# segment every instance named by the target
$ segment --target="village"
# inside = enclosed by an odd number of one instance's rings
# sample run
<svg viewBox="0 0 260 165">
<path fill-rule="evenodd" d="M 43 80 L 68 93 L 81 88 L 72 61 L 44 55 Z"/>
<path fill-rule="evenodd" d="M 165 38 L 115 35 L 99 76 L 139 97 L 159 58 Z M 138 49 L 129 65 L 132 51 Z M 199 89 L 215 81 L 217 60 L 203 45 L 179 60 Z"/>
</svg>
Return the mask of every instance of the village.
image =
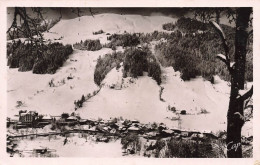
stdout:
<svg viewBox="0 0 260 165">
<path fill-rule="evenodd" d="M 147 155 L 147 149 L 152 148 L 156 141 L 162 139 L 168 139 L 172 138 L 178 140 L 185 140 L 202 143 L 205 141 L 220 140 L 224 141 L 226 137 L 226 132 L 219 132 L 218 134 L 208 131 L 187 130 L 179 128 L 168 128 L 162 123 L 153 123 L 143 124 L 136 120 L 128 120 L 121 117 L 107 120 L 100 119 L 82 119 L 77 114 L 73 113 L 70 115 L 66 113 L 61 114 L 61 116 L 57 116 L 43 115 L 39 114 L 35 111 L 20 110 L 19 115 L 15 115 L 16 119 L 7 118 L 7 151 L 11 157 L 15 154 L 22 156 L 24 151 L 17 150 L 16 148 L 19 144 L 19 140 L 26 139 L 30 139 L 32 140 L 41 137 L 47 137 L 49 140 L 54 139 L 58 136 L 64 137 L 64 146 L 67 142 L 69 136 L 77 134 L 82 137 L 91 136 L 93 141 L 98 142 L 108 143 L 112 140 L 127 137 L 132 135 L 144 139 L 146 148 L 146 151 L 142 154 Z M 55 150 L 45 147 L 40 148 L 33 148 L 30 150 L 31 154 L 37 157 L 53 157 Z M 130 142 L 124 147 L 126 155 L 137 154 L 136 146 L 133 146 L 134 140 L 129 139 Z M 248 137 L 243 137 L 242 142 L 243 145 L 251 145 L 253 140 L 253 136 Z M 148 142 L 153 141 L 154 143 Z"/>
</svg>

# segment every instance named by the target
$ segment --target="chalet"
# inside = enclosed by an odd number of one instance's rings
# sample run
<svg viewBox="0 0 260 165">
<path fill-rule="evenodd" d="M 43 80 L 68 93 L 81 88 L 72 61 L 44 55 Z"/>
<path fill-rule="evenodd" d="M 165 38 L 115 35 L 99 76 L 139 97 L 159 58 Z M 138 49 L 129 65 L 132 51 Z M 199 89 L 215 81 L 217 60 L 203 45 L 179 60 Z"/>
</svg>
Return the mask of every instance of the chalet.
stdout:
<svg viewBox="0 0 260 165">
<path fill-rule="evenodd" d="M 117 130 L 113 128 L 113 129 L 110 130 L 111 135 L 112 134 L 114 134 L 118 131 Z"/>
<path fill-rule="evenodd" d="M 81 130 L 89 130 L 90 128 L 90 126 L 88 125 L 82 125 L 81 128 Z"/>
<path fill-rule="evenodd" d="M 217 139 L 217 136 L 215 134 L 214 135 L 212 131 L 207 131 L 207 130 L 203 132 L 203 135 L 207 138 Z"/>
<path fill-rule="evenodd" d="M 96 124 L 96 120 L 92 119 L 87 119 L 86 124 L 88 124 L 94 126 Z"/>
<path fill-rule="evenodd" d="M 46 115 L 42 117 L 41 121 L 43 122 L 47 122 L 51 123 L 53 120 L 53 119 L 50 115 Z"/>
<path fill-rule="evenodd" d="M 204 139 L 204 135 L 200 133 L 196 134 L 198 133 L 194 133 L 191 135 L 191 139 L 194 140 L 200 140 Z"/>
<path fill-rule="evenodd" d="M 82 126 L 79 125 L 75 125 L 73 128 L 73 130 L 77 131 L 82 130 Z M 84 126 L 84 125 L 83 124 L 83 126 Z"/>
<path fill-rule="evenodd" d="M 194 129 L 195 130 L 191 130 L 189 131 L 192 137 L 193 134 L 196 138 L 197 136 L 197 135 L 201 134 L 202 135 L 200 132 Z"/>
<path fill-rule="evenodd" d="M 51 117 L 53 120 L 54 121 L 60 120 L 61 118 L 61 116 L 51 116 Z"/>
<path fill-rule="evenodd" d="M 119 127 L 119 129 L 122 133 L 123 132 L 127 130 L 127 127 Z"/>
<path fill-rule="evenodd" d="M 172 128 L 170 129 L 176 133 L 180 134 L 181 132 L 181 130 L 177 128 Z"/>
<path fill-rule="evenodd" d="M 162 130 L 160 134 L 160 135 L 164 137 L 168 137 L 174 134 L 174 131 L 173 131 L 169 129 L 165 129 L 167 130 Z"/>
<path fill-rule="evenodd" d="M 130 131 L 139 131 L 140 129 L 138 127 L 132 126 L 127 129 Z"/>
<path fill-rule="evenodd" d="M 158 127 L 159 129 L 159 127 L 163 129 L 166 129 L 167 128 L 165 124 L 164 123 L 160 123 Z"/>
<path fill-rule="evenodd" d="M 155 132 L 148 132 L 150 133 L 146 133 L 144 137 L 151 139 L 156 138 L 157 137 L 157 133 Z"/>
<path fill-rule="evenodd" d="M 115 84 L 115 85 L 114 89 L 119 90 L 123 89 L 122 88 L 122 84 L 118 82 Z"/>
<path fill-rule="evenodd" d="M 14 116 L 17 118 L 14 118 L 10 119 L 12 118 L 7 118 L 7 127 L 11 126 L 9 125 L 14 125 L 18 123 L 19 119 L 19 116 Z"/>
<path fill-rule="evenodd" d="M 122 132 L 123 132 L 127 130 L 127 127 L 121 126 L 117 129 Z"/>
<path fill-rule="evenodd" d="M 121 126 L 123 126 L 118 123 L 109 123 L 109 126 L 114 129 L 117 129 Z"/>
<path fill-rule="evenodd" d="M 145 127 L 144 128 L 148 131 L 155 131 L 156 130 L 151 124 L 147 124 L 143 126 Z"/>
<path fill-rule="evenodd" d="M 95 125 L 94 127 L 92 127 L 89 125 L 83 125 L 78 128 L 77 129 L 77 130 L 81 130 L 83 132 L 97 132 Z"/>
<path fill-rule="evenodd" d="M 106 127 L 106 126 L 101 129 L 105 132 L 107 132 L 111 130 L 110 127 Z"/>
<path fill-rule="evenodd" d="M 80 125 L 84 125 L 87 124 L 87 120 L 85 119 L 80 119 L 79 122 Z"/>
<path fill-rule="evenodd" d="M 39 123 L 38 121 L 36 127 L 38 128 L 42 128 L 47 125 L 51 123 L 49 122 L 44 122 L 40 121 Z"/>
<path fill-rule="evenodd" d="M 141 123 L 137 120 L 131 120 L 132 123 Z"/>
<path fill-rule="evenodd" d="M 180 120 L 180 115 L 178 114 L 173 114 L 173 115 L 170 119 L 174 121 L 175 120 Z M 173 106 L 173 108 L 174 108 L 174 107 Z"/>
<path fill-rule="evenodd" d="M 78 121 L 78 118 L 74 116 L 72 116 L 68 117 L 65 121 L 70 122 L 74 122 Z"/>
<path fill-rule="evenodd" d="M 132 126 L 128 128 L 127 131 L 133 133 L 141 133 L 141 129 L 137 127 L 133 126 Z"/>
<path fill-rule="evenodd" d="M 93 131 L 96 131 L 97 129 L 97 127 L 95 126 L 91 127 L 87 130 Z"/>
<path fill-rule="evenodd" d="M 31 125 L 35 122 L 38 117 L 38 113 L 34 111 L 28 111 L 30 112 L 24 111 L 26 112 L 19 112 L 19 122 L 20 122 L 24 125 Z"/>
<path fill-rule="evenodd" d="M 191 133 L 190 132 L 186 130 L 182 130 L 181 132 L 181 136 L 184 137 L 190 137 L 191 135 Z"/>
<path fill-rule="evenodd" d="M 98 122 L 98 124 L 105 124 L 105 121 L 103 119 L 99 119 Z"/>
<path fill-rule="evenodd" d="M 158 127 L 158 131 L 161 132 L 164 130 L 168 129 L 167 128 L 165 125 L 161 123 Z"/>
</svg>

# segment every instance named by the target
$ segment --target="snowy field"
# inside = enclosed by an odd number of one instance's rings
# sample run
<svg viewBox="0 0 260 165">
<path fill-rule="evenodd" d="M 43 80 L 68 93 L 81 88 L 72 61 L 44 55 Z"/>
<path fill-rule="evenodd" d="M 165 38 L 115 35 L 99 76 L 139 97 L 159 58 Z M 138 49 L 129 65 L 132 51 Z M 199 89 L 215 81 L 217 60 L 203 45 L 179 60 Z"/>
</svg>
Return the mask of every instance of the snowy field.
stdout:
<svg viewBox="0 0 260 165">
<path fill-rule="evenodd" d="M 32 150 L 35 149 L 45 149 L 46 147 L 59 157 L 100 157 L 104 158 L 109 157 L 109 158 L 118 157 L 122 157 L 123 155 L 122 144 L 121 146 L 120 140 L 113 140 L 108 143 L 102 142 L 95 142 L 95 138 L 90 135 L 86 138 L 80 137 L 79 134 L 75 134 L 75 135 L 68 138 L 68 142 L 64 145 L 64 141 L 65 137 L 57 136 L 50 139 L 47 137 L 36 137 L 38 138 L 32 140 L 28 139 L 19 140 L 18 146 L 16 149 L 20 150 L 18 151 L 23 151 L 22 154 L 24 157 L 28 157 L 32 156 Z M 13 155 L 16 156 L 20 156 L 17 154 Z M 73 148 L 73 152 L 71 152 L 72 147 Z"/>
</svg>

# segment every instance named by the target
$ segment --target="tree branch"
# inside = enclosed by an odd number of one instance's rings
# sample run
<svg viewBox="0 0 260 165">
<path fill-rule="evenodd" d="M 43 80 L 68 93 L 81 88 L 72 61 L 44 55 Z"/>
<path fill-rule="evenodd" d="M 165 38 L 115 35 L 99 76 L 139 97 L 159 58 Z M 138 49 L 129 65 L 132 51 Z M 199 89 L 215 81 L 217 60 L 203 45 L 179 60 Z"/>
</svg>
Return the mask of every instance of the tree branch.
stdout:
<svg viewBox="0 0 260 165">
<path fill-rule="evenodd" d="M 220 36 L 225 52 L 225 55 L 227 59 L 227 62 L 230 62 L 229 51 L 229 49 L 227 44 L 226 37 L 222 29 L 216 22 L 212 21 L 210 21 L 210 23 Z"/>
<path fill-rule="evenodd" d="M 229 48 L 227 44 L 226 37 L 222 29 L 216 22 L 212 21 L 210 21 L 210 23 L 212 26 L 216 31 L 219 35 L 221 39 L 222 43 L 223 46 L 225 51 L 225 55 L 219 54 L 217 55 L 217 59 L 218 58 L 224 62 L 227 66 L 229 71 L 230 71 L 230 73 L 232 72 L 232 68 L 233 64 L 231 67 L 229 53 Z"/>
<path fill-rule="evenodd" d="M 253 84 L 249 91 L 247 91 L 243 96 L 242 94 L 241 99 L 246 100 L 251 97 L 252 97 L 253 93 Z"/>
</svg>

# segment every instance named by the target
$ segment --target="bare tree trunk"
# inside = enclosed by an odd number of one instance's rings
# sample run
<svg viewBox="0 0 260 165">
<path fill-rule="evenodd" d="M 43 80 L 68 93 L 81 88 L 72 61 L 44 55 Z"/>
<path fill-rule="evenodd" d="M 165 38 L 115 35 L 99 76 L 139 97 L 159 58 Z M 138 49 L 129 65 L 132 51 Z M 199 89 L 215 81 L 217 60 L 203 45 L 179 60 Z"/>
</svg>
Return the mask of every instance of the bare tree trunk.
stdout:
<svg viewBox="0 0 260 165">
<path fill-rule="evenodd" d="M 236 26 L 235 47 L 235 62 L 233 71 L 231 73 L 231 93 L 228 112 L 227 115 L 227 156 L 230 158 L 241 158 L 242 156 L 241 135 L 241 131 L 244 121 L 241 117 L 244 113 L 243 114 L 244 106 L 244 98 L 239 96 L 239 90 L 244 89 L 245 77 L 246 48 L 248 36 L 248 32 L 246 30 L 248 27 L 248 25 L 252 8 L 242 8 L 244 7 L 238 9 L 237 14 Z"/>
</svg>

